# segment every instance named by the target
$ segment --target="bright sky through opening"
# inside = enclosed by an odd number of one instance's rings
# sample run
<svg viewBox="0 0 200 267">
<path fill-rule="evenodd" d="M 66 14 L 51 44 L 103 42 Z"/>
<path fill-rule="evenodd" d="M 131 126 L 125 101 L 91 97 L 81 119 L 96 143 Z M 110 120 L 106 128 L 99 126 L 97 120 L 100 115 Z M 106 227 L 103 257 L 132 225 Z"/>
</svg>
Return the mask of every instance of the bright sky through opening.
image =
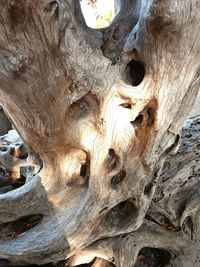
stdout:
<svg viewBox="0 0 200 267">
<path fill-rule="evenodd" d="M 97 14 L 101 16 L 105 16 L 108 12 L 110 10 L 114 10 L 114 0 L 97 0 L 97 9 L 95 9 L 90 5 L 88 5 L 86 0 L 82 0 L 81 3 L 82 10 L 85 18 L 86 20 L 87 25 L 92 28 L 96 28 L 95 27 L 97 23 L 97 18 L 96 20 Z"/>
</svg>

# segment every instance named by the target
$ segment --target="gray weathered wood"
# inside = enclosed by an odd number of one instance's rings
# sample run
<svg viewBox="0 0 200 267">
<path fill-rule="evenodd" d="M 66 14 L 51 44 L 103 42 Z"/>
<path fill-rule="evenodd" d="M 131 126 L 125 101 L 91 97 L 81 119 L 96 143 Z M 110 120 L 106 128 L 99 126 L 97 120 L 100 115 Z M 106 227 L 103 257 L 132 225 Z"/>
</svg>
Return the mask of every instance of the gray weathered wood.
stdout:
<svg viewBox="0 0 200 267">
<path fill-rule="evenodd" d="M 123 6 L 108 28 L 97 30 L 88 28 L 83 17 L 78 0 L 36 1 L 2 0 L 1 5 L 0 30 L 0 102 L 26 145 L 29 156 L 26 160 L 17 161 L 18 166 L 34 166 L 38 170 L 33 174 L 27 174 L 27 180 L 22 187 L 0 195 L 0 222 L 5 223 L 15 221 L 23 216 L 38 213 L 44 216 L 40 223 L 11 240 L 0 240 L 0 258 L 7 259 L 14 265 L 31 263 L 40 264 L 68 259 L 72 260 L 78 252 L 103 239 L 111 239 L 111 244 L 115 244 L 117 236 L 130 233 L 133 238 L 140 232 L 136 251 L 129 245 L 133 242 L 121 244 L 121 253 L 125 255 L 116 262 L 121 267 L 128 267 L 135 261 L 138 249 L 146 243 L 140 243 L 143 229 L 147 233 L 144 220 L 152 200 L 159 196 L 156 186 L 166 157 L 177 150 L 182 126 L 195 100 L 200 84 L 200 63 L 197 59 L 200 51 L 200 0 L 183 1 L 159 0 L 127 1 L 128 9 Z M 9 150 L 0 153 L 1 162 L 8 161 L 11 167 L 16 167 L 14 159 Z M 167 241 L 173 236 L 174 246 L 182 248 L 186 246 L 175 234 L 167 233 Z M 193 206 L 197 200 L 191 200 L 191 208 L 182 216 L 181 227 L 189 211 L 195 210 Z M 161 237 L 163 230 L 154 230 Z M 135 253 L 132 262 L 129 256 L 131 252 Z M 164 249 L 167 242 L 162 239 Z M 79 257 L 79 264 L 85 261 Z M 153 244 L 161 244 L 155 240 Z M 149 241 L 152 235 L 150 230 Z"/>
</svg>

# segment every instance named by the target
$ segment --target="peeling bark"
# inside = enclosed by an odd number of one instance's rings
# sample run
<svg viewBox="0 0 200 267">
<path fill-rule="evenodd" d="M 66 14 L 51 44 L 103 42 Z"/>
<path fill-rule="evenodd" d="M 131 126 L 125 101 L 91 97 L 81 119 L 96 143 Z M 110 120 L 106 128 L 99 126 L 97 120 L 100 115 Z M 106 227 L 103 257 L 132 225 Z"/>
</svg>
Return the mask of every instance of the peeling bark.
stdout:
<svg viewBox="0 0 200 267">
<path fill-rule="evenodd" d="M 89 265 L 103 266 L 109 261 L 118 267 L 132 266 L 136 261 L 140 250 L 145 247 L 157 247 L 183 254 L 189 253 L 190 247 L 184 233 L 192 241 L 198 231 L 198 191 L 183 174 L 192 172 L 194 161 L 185 162 L 186 166 L 170 168 L 173 176 L 168 177 L 169 173 L 160 175 L 164 162 L 169 154 L 177 151 L 183 122 L 189 113 L 197 94 L 200 83 L 199 76 L 200 64 L 198 59 L 200 44 L 199 30 L 200 24 L 200 0 L 182 1 L 157 0 L 147 1 L 118 1 L 120 9 L 110 26 L 106 29 L 96 30 L 87 27 L 78 0 L 36 1 L 3 0 L 1 4 L 0 29 L 0 102 L 20 135 L 22 140 L 18 143 L 6 141 L 6 136 L 1 140 L 6 149 L 0 152 L 0 160 L 4 177 L 9 176 L 13 184 L 24 176 L 24 184 L 19 188 L 0 194 L 0 219 L 1 227 L 12 224 L 22 218 L 36 214 L 42 214 L 42 219 L 37 225 L 9 240 L 0 239 L 0 258 L 7 260 L 13 265 L 55 263 L 66 259 L 70 266 L 95 261 Z M 28 157 L 20 159 L 21 151 L 18 144 L 23 141 Z M 173 163 L 180 163 L 181 150 Z M 190 191 L 190 199 L 185 203 L 182 196 L 188 196 Z M 174 195 L 170 200 L 169 194 Z"/>
</svg>

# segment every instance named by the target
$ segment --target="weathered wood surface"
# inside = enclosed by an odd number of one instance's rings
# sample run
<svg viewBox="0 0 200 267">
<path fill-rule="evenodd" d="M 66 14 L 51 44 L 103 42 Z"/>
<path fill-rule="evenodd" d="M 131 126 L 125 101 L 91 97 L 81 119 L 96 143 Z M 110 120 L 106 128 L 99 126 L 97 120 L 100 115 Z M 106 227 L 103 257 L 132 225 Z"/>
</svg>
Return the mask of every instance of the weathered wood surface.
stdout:
<svg viewBox="0 0 200 267">
<path fill-rule="evenodd" d="M 133 232 L 127 233 L 114 238 L 109 238 L 93 243 L 93 245 L 78 252 L 65 263 L 71 266 L 86 262 L 90 262 L 95 257 L 103 258 L 105 261 L 98 260 L 91 266 L 107 266 L 109 261 L 114 262 L 118 266 L 126 266 L 128 260 L 131 267 L 136 262 L 136 266 L 141 266 L 145 265 L 142 261 L 146 255 L 146 251 L 140 250 L 145 247 L 154 248 L 159 248 L 158 256 L 162 248 L 170 253 L 169 261 L 172 266 L 195 267 L 199 267 L 199 254 L 200 246 L 198 239 L 200 235 L 198 218 L 199 188 L 200 168 L 199 164 L 200 160 L 200 116 L 195 116 L 185 122 L 182 132 L 181 143 L 179 149 L 176 154 L 168 156 L 159 179 L 155 196 L 147 212 L 147 215 L 141 228 Z M 1 144 L 7 144 L 7 148 L 21 142 L 20 137 L 13 131 L 1 138 Z M 14 157 L 10 155 L 10 163 L 12 157 L 13 161 L 12 169 L 14 167 L 17 169 L 25 164 L 24 160 Z M 35 166 L 37 172 L 37 165 L 28 158 L 29 165 Z M 126 257 L 121 258 L 125 246 Z M 150 258 L 149 265 L 154 266 Z M 31 176 L 27 171 L 27 178 Z M 2 189 L 7 186 L 0 185 Z M 153 256 L 156 251 L 151 251 Z M 9 156 L 9 148 L 6 155 Z M 60 262 L 57 266 L 62 266 Z"/>
<path fill-rule="evenodd" d="M 79 264 L 85 263 L 85 257 L 77 254 L 96 242 L 110 243 L 109 247 L 117 246 L 119 235 L 131 235 L 121 243 L 116 256 L 116 267 L 127 267 L 134 263 L 139 249 L 151 241 L 154 245 L 159 244 L 152 236 L 145 223 L 148 209 L 153 197 L 158 197 L 160 193 L 156 191 L 159 176 L 166 157 L 177 149 L 184 120 L 188 115 L 199 89 L 200 81 L 199 77 L 200 63 L 197 59 L 200 51 L 200 0 L 181 1 L 177 0 L 128 1 L 118 1 L 120 11 L 108 28 L 99 30 L 90 29 L 86 26 L 78 0 L 38 1 L 2 0 L 1 5 L 0 30 L 0 102 L 26 145 L 29 157 L 22 160 L 22 166 L 33 166 L 34 171 L 25 173 L 26 183 L 19 188 L 0 195 L 0 222 L 3 226 L 22 217 L 37 214 L 43 215 L 43 219 L 34 227 L 12 239 L 0 239 L 0 258 L 8 259 L 12 264 L 18 264 L 56 262 L 69 258 L 69 262 L 79 256 Z M 181 251 L 188 247 L 177 234 L 167 232 L 151 223 L 154 236 L 165 236 L 166 240 L 173 240 L 174 250 Z M 16 166 L 8 151 L 1 151 L 1 160 L 3 168 L 8 164 L 15 174 L 13 179 L 17 179 Z M 135 250 L 131 245 L 138 235 L 138 241 Z M 141 241 L 143 234 L 147 235 L 149 241 Z M 180 226 L 188 216 L 186 211 Z M 89 259 L 99 255 L 95 251 Z M 163 238 L 163 247 L 168 246 Z M 130 260 L 130 252 L 135 254 Z M 178 191 L 174 190 L 175 198 Z"/>
<path fill-rule="evenodd" d="M 195 101 L 190 112 L 190 116 L 192 116 L 199 115 L 200 113 L 200 89 L 199 92 Z"/>
</svg>

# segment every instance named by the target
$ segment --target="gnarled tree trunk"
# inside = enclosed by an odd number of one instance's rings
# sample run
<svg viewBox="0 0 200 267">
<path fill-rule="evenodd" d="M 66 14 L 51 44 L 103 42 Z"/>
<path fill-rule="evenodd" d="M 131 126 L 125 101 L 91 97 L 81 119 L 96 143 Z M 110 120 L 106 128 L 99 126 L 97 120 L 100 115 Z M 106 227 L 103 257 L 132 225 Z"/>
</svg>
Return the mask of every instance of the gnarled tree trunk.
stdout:
<svg viewBox="0 0 200 267">
<path fill-rule="evenodd" d="M 159 178 L 164 162 L 169 154 L 177 151 L 183 122 L 189 113 L 197 94 L 200 83 L 200 64 L 198 59 L 200 48 L 200 0 L 178 1 L 164 0 L 118 1 L 117 14 L 109 27 L 101 30 L 89 29 L 85 23 L 78 0 L 48 0 L 42 1 L 2 0 L 0 22 L 0 102 L 20 135 L 22 140 L 12 132 L 12 143 L 7 135 L 2 138 L 2 149 L 0 156 L 1 168 L 5 179 L 7 172 L 14 184 L 23 178 L 25 182 L 23 186 L 0 195 L 0 226 L 2 234 L 0 242 L 0 258 L 8 260 L 12 265 L 55 263 L 67 259 L 66 265 L 73 266 L 93 261 L 92 266 L 105 266 L 110 262 L 118 267 L 130 267 L 134 265 L 138 256 L 138 260 L 146 260 L 146 250 L 137 255 L 141 248 L 148 247 L 161 248 L 177 254 L 188 254 L 192 246 L 192 240 L 198 236 L 198 181 L 189 177 L 191 170 L 196 174 L 195 165 L 200 153 L 192 151 L 189 161 L 180 154 L 166 164 L 172 167 Z M 25 225 L 22 232 L 18 228 L 19 223 Z M 28 158 L 23 145 L 24 141 L 28 154 Z M 173 264 L 179 264 L 176 257 Z M 181 168 L 182 160 L 185 165 Z"/>
</svg>

